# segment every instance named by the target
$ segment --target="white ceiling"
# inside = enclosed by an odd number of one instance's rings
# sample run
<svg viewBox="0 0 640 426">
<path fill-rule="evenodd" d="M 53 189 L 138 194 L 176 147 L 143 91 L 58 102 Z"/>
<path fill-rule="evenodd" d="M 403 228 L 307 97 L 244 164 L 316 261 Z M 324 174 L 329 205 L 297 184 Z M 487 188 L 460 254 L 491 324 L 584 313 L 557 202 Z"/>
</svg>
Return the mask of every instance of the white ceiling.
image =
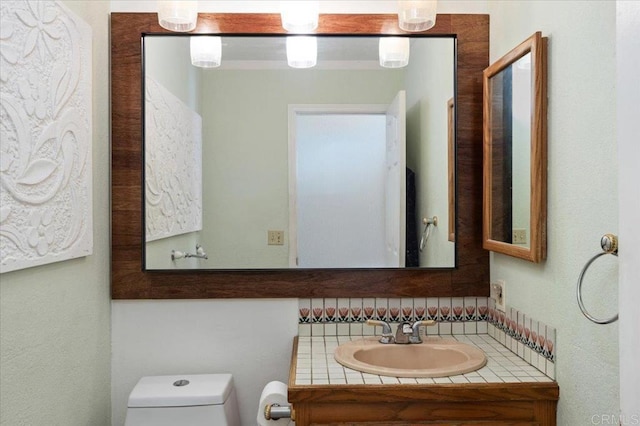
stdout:
<svg viewBox="0 0 640 426">
<path fill-rule="evenodd" d="M 242 60 L 267 61 L 277 58 L 286 58 L 286 36 L 274 36 L 272 37 L 223 37 L 223 55 L 225 60 L 236 61 Z M 317 37 L 318 43 L 318 61 L 378 61 L 378 38 L 374 37 Z"/>
</svg>

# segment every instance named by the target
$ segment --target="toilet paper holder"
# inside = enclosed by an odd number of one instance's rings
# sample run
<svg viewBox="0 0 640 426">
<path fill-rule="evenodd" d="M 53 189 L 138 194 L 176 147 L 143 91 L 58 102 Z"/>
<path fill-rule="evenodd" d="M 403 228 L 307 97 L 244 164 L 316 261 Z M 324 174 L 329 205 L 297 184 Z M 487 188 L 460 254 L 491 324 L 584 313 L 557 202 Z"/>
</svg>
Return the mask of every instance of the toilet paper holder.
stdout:
<svg viewBox="0 0 640 426">
<path fill-rule="evenodd" d="M 290 418 L 294 421 L 294 412 L 291 406 L 282 406 L 276 403 L 266 404 L 264 408 L 264 416 L 266 420 L 278 420 L 284 418 Z"/>
</svg>

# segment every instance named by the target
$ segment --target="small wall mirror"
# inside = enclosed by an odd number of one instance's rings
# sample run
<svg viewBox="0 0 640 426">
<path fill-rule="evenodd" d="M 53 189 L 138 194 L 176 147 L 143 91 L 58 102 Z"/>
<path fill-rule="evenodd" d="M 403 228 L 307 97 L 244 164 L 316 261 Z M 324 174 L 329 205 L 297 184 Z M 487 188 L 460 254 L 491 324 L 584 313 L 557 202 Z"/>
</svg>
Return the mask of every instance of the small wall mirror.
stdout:
<svg viewBox="0 0 640 426">
<path fill-rule="evenodd" d="M 547 135 L 546 114 L 546 39 L 537 32 L 483 71 L 484 98 L 483 111 L 484 144 L 483 171 L 483 247 L 488 250 L 521 258 L 538 263 L 546 257 L 546 171 L 547 167 L 546 140 Z"/>
</svg>

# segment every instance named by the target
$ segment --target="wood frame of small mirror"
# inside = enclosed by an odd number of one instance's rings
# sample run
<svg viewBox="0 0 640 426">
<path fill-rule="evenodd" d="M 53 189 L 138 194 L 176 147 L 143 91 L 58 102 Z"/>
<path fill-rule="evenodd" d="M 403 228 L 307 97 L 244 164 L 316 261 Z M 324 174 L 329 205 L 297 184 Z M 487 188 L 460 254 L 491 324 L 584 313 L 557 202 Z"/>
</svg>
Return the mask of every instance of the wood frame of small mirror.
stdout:
<svg viewBox="0 0 640 426">
<path fill-rule="evenodd" d="M 488 250 L 520 258 L 537 263 L 546 258 L 547 172 L 547 85 L 546 38 L 542 37 L 540 32 L 537 32 L 487 68 L 483 74 L 484 101 L 483 114 L 483 149 L 484 153 L 483 170 L 483 247 Z M 494 149 L 497 144 L 504 145 L 504 140 L 493 136 L 500 131 L 493 128 L 494 119 L 492 115 L 495 102 L 491 80 L 529 53 L 531 54 L 531 91 L 530 152 L 529 237 L 528 247 L 494 239 L 493 225 L 498 215 L 504 216 L 506 212 L 496 212 L 493 207 L 495 203 L 492 198 L 497 186 L 504 185 L 501 181 L 498 185 L 494 180 L 494 172 L 501 159 L 494 155 Z M 512 215 L 512 209 L 508 209 L 508 214 Z"/>
<path fill-rule="evenodd" d="M 488 254 L 481 245 L 482 217 L 482 88 L 481 74 L 488 64 L 489 48 L 489 15 L 438 15 L 436 25 L 423 34 L 437 36 L 450 36 L 456 38 L 456 175 L 457 216 L 456 227 L 456 267 L 439 269 L 333 269 L 222 271 L 143 271 L 144 231 L 142 108 L 142 35 L 147 34 L 173 34 L 158 25 L 157 15 L 153 13 L 112 13 L 111 18 L 111 291 L 113 299 L 271 298 L 296 297 L 399 297 L 488 296 L 489 266 Z M 279 14 L 218 14 L 200 13 L 195 33 L 238 34 L 284 34 Z M 397 15 L 322 14 L 316 34 L 361 35 L 407 34 L 398 28 Z"/>
</svg>

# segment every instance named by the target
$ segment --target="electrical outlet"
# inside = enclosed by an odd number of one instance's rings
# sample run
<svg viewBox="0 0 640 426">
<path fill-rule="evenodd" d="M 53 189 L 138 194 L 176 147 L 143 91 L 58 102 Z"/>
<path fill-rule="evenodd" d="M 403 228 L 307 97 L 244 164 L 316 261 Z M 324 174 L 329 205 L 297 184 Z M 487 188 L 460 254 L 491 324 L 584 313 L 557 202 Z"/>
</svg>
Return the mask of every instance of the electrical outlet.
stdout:
<svg viewBox="0 0 640 426">
<path fill-rule="evenodd" d="M 505 288 L 506 290 L 505 280 L 497 280 L 491 283 L 490 292 L 490 297 L 495 300 L 495 305 L 496 309 L 500 311 L 505 312 L 506 301 Z"/>
<path fill-rule="evenodd" d="M 268 233 L 268 245 L 284 245 L 284 231 L 276 230 L 269 230 Z"/>
<path fill-rule="evenodd" d="M 512 238 L 513 244 L 527 244 L 527 234 L 526 229 L 513 229 L 512 232 Z"/>
</svg>

